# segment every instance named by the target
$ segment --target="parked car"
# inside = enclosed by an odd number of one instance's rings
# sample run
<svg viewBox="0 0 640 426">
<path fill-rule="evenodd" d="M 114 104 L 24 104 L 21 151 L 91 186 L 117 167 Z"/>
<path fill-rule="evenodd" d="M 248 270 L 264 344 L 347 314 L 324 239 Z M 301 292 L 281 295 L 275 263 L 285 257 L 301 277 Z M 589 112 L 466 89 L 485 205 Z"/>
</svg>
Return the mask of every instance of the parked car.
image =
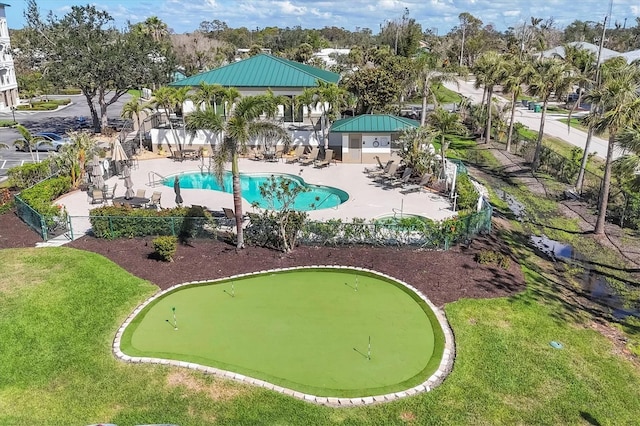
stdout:
<svg viewBox="0 0 640 426">
<path fill-rule="evenodd" d="M 60 151 L 61 147 L 72 142 L 69 137 L 65 135 L 61 135 L 51 132 L 41 132 L 31 135 L 38 140 L 33 150 L 42 151 Z M 23 139 L 18 139 L 15 144 L 17 150 L 26 152 L 30 150 L 25 140 Z"/>
</svg>

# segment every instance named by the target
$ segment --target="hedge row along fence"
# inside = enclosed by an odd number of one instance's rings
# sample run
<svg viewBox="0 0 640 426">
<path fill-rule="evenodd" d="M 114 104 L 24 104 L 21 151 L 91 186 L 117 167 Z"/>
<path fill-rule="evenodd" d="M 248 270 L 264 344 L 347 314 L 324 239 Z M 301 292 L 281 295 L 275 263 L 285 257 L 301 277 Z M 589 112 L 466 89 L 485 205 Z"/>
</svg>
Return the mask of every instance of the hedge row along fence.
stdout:
<svg viewBox="0 0 640 426">
<path fill-rule="evenodd" d="M 40 182 L 24 190 L 18 195 L 14 197 L 18 216 L 32 228 L 38 232 L 45 241 L 49 239 L 54 232 L 64 232 L 67 228 L 68 218 L 65 209 L 59 205 L 52 205 L 52 201 L 71 190 L 71 179 L 68 177 L 54 177 Z"/>
<path fill-rule="evenodd" d="M 354 219 L 350 222 L 344 222 L 338 219 L 325 222 L 305 221 L 298 231 L 298 240 L 300 244 L 317 245 L 350 245 L 363 244 L 383 246 L 410 245 L 433 249 L 448 249 L 455 244 L 469 240 L 478 234 L 490 232 L 491 226 L 492 207 L 486 201 L 480 212 L 462 213 L 457 217 L 438 222 L 427 219 L 413 217 L 395 218 L 378 221 L 367 221 L 363 219 Z M 201 208 L 181 208 L 165 209 L 160 211 L 107 206 L 94 209 L 90 212 L 90 220 L 95 237 L 108 239 L 153 236 L 174 236 L 181 240 L 193 238 L 217 238 L 220 231 L 227 233 L 233 231 L 233 227 L 225 223 L 224 219 L 212 216 Z M 249 223 L 247 229 L 248 243 L 256 242 L 250 236 L 260 232 L 260 229 L 252 229 L 253 224 Z"/>
</svg>

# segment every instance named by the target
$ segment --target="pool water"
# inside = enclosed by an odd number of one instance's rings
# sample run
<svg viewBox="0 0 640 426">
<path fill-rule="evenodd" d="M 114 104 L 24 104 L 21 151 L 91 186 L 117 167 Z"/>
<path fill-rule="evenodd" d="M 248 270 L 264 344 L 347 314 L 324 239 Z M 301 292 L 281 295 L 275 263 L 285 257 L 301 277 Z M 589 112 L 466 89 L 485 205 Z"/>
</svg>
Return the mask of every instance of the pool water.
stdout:
<svg viewBox="0 0 640 426">
<path fill-rule="evenodd" d="M 348 200 L 349 196 L 345 191 L 333 187 L 308 184 L 300 177 L 288 174 L 268 173 L 270 174 L 240 174 L 242 197 L 251 204 L 256 203 L 259 207 L 267 209 L 272 208 L 278 209 L 283 207 L 276 201 L 272 207 L 260 194 L 260 186 L 268 181 L 271 176 L 288 181 L 293 185 L 306 187 L 309 191 L 298 194 L 294 202 L 293 209 L 297 211 L 303 211 L 318 210 L 336 207 Z M 230 172 L 225 172 L 222 185 L 218 181 L 214 175 L 196 172 L 179 175 L 181 189 L 204 189 L 232 193 L 232 176 Z M 166 186 L 173 187 L 175 177 L 168 177 L 162 183 Z"/>
</svg>

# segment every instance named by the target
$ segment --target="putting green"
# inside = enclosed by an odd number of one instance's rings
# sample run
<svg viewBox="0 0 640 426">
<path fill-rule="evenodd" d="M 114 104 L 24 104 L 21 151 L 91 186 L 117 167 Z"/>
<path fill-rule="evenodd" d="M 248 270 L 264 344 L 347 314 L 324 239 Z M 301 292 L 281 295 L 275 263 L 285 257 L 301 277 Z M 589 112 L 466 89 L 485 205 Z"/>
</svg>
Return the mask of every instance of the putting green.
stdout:
<svg viewBox="0 0 640 426">
<path fill-rule="evenodd" d="M 181 287 L 155 300 L 141 311 L 123 333 L 120 349 L 127 355 L 163 358 L 198 363 L 250 376 L 301 392 L 322 396 L 346 397 L 375 395 L 403 390 L 423 382 L 438 368 L 444 347 L 444 334 L 433 312 L 418 296 L 398 283 L 370 273 L 341 269 L 300 269 L 252 276 L 230 281 Z M 173 307 L 176 315 L 177 331 L 173 325 Z M 372 342 L 369 360 L 369 336 Z"/>
</svg>

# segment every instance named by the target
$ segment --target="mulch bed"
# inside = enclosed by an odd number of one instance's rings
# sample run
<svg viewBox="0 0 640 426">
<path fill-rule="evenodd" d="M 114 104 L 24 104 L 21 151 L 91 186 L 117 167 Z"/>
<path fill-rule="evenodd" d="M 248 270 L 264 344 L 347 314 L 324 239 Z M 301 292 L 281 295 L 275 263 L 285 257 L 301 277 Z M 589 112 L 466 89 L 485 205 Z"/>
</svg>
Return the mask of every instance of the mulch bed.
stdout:
<svg viewBox="0 0 640 426">
<path fill-rule="evenodd" d="M 381 272 L 409 283 L 418 288 L 438 306 L 463 298 L 489 298 L 506 296 L 525 290 L 524 275 L 513 257 L 508 268 L 504 269 L 494 265 L 479 264 L 476 260 L 476 254 L 481 250 L 495 250 L 509 255 L 509 249 L 494 234 L 478 237 L 470 245 L 456 247 L 448 251 L 430 251 L 407 247 L 394 248 L 361 246 L 349 247 L 318 247 L 300 246 L 290 253 L 286 254 L 258 247 L 249 247 L 239 250 L 225 242 L 212 240 L 192 240 L 188 244 L 179 246 L 173 262 L 158 261 L 153 255 L 152 238 L 117 239 L 112 241 L 86 236 L 70 243 L 66 246 L 102 254 L 134 275 L 152 282 L 162 289 L 184 282 L 221 278 L 236 274 L 287 267 L 317 265 L 337 265 L 362 267 Z M 13 212 L 0 215 L 0 248 L 19 247 L 33 247 L 40 239 L 37 234 L 29 229 Z"/>
</svg>

